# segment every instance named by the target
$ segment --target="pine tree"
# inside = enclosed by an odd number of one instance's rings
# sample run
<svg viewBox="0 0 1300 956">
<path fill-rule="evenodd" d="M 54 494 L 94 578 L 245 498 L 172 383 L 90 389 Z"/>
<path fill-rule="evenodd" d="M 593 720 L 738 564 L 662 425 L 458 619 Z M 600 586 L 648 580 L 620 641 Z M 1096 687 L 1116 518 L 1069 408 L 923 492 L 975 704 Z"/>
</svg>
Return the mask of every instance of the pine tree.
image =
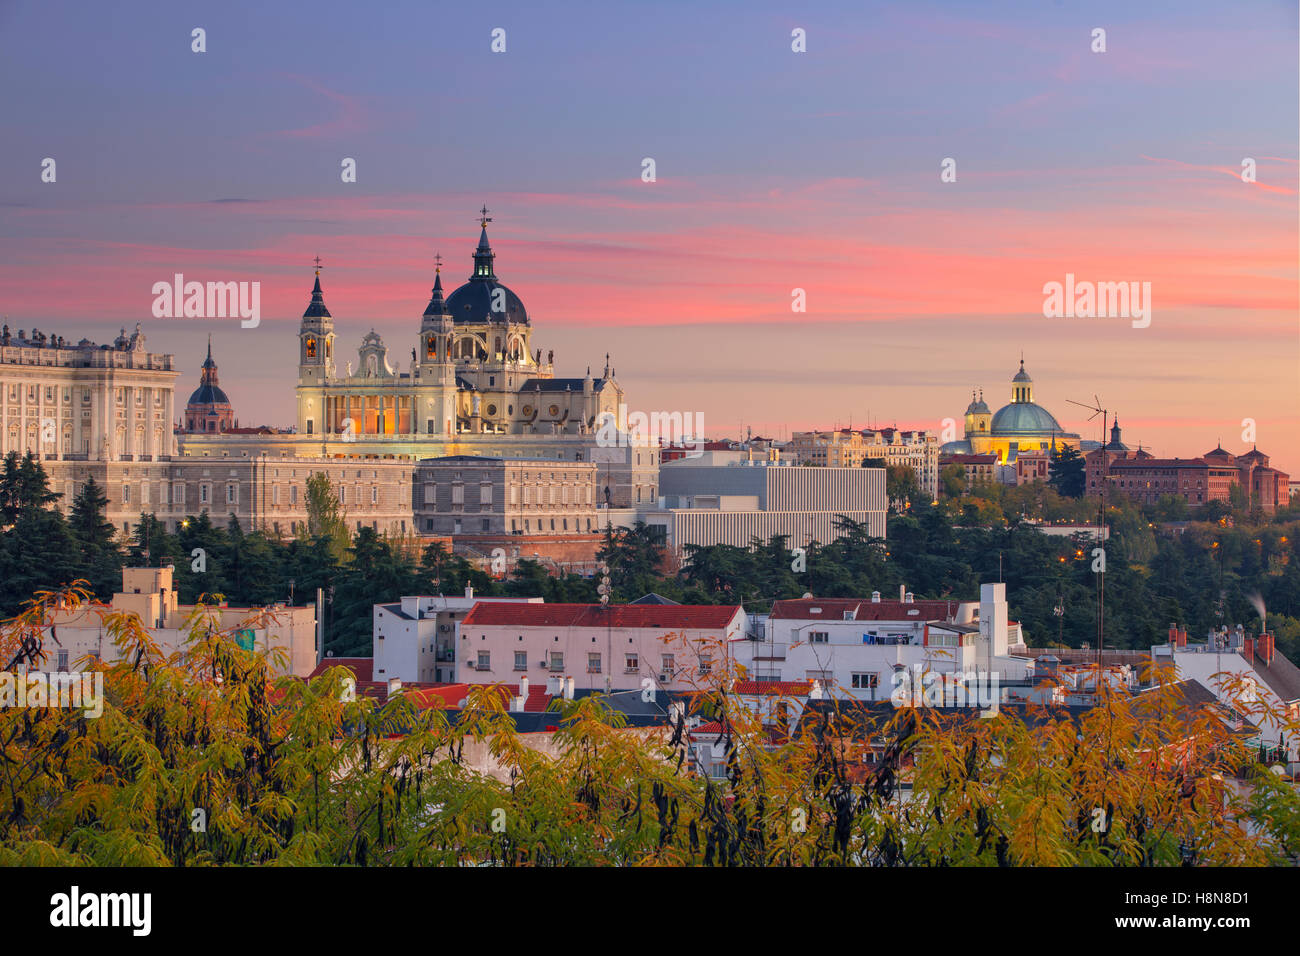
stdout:
<svg viewBox="0 0 1300 956">
<path fill-rule="evenodd" d="M 81 555 L 79 575 L 90 583 L 92 592 L 100 600 L 107 601 L 121 584 L 122 555 L 116 543 L 116 529 L 105 517 L 108 500 L 100 486 L 90 477 L 74 499 L 69 519 L 69 531 Z"/>
</svg>

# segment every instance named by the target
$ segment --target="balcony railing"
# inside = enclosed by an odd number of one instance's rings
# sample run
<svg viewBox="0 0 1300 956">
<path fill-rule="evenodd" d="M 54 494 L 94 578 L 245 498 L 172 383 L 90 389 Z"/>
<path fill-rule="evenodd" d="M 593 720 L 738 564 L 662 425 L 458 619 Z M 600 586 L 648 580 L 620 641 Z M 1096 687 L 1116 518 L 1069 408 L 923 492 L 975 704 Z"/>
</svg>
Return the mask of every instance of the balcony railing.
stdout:
<svg viewBox="0 0 1300 956">
<path fill-rule="evenodd" d="M 758 642 L 755 647 L 752 660 L 775 661 L 782 661 L 786 659 L 787 643 Z"/>
</svg>

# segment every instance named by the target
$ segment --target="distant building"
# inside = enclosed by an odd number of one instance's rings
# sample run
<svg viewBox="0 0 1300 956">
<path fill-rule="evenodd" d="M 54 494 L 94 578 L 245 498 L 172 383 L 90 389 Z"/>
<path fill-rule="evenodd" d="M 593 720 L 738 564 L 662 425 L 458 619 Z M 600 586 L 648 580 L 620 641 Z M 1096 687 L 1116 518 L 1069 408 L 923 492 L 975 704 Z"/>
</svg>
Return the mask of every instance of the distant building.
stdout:
<svg viewBox="0 0 1300 956">
<path fill-rule="evenodd" d="M 230 432 L 238 426 L 232 406 L 225 392 L 218 386 L 218 368 L 212 357 L 211 340 L 209 335 L 207 355 L 202 365 L 200 386 L 192 393 L 184 413 L 185 432 L 221 433 Z"/>
<path fill-rule="evenodd" d="M 1025 370 L 1023 358 L 1018 371 L 1011 381 L 1011 402 L 992 414 L 981 394 L 974 396 L 964 415 L 964 436 L 962 440 L 950 442 L 941 447 L 940 454 L 993 454 L 1000 465 L 1014 461 L 1018 453 L 1029 451 L 1049 452 L 1055 448 L 1080 446 L 1080 435 L 1064 430 L 1050 412 L 1034 401 L 1033 382 Z"/>
<path fill-rule="evenodd" d="M 310 675 L 317 662 L 318 635 L 315 608 L 278 605 L 262 608 L 229 607 L 224 604 L 212 610 L 217 628 L 236 631 L 236 641 L 247 650 L 266 651 L 283 650 L 287 656 L 286 666 L 280 667 L 274 654 L 268 659 L 273 674 Z M 189 638 L 185 627 L 196 606 L 179 604 L 171 567 L 157 568 L 122 568 L 123 588 L 109 601 L 109 612 L 135 612 L 163 654 L 171 654 L 183 650 Z M 64 671 L 77 670 L 79 661 L 87 656 L 111 663 L 119 659 L 119 651 L 100 614 L 90 607 L 56 614 L 51 623 L 57 630 L 58 642 L 45 645 L 54 653 L 53 670 Z"/>
<path fill-rule="evenodd" d="M 685 459 L 663 465 L 660 476 L 662 507 L 606 512 L 603 516 L 616 526 L 631 527 L 639 521 L 656 530 L 671 554 L 680 559 L 687 544 L 748 546 L 754 536 L 765 542 L 775 535 L 784 535 L 790 547 L 802 547 L 813 541 L 828 543 L 840 536 L 839 515 L 866 525 L 873 537 L 885 537 L 885 473 L 883 469 L 806 467 L 758 461 L 712 464 L 710 456 L 732 454 L 714 452 L 699 460 Z"/>
<path fill-rule="evenodd" d="M 420 533 L 443 535 L 478 534 L 547 534 L 600 531 L 596 508 L 597 466 L 590 462 L 468 456 L 454 456 L 421 461 L 414 476 L 419 492 L 416 498 L 415 513 Z"/>
<path fill-rule="evenodd" d="M 954 464 L 963 469 L 967 488 L 983 483 L 991 483 L 997 480 L 998 472 L 998 460 L 996 455 L 991 453 L 985 454 L 948 453 L 941 456 L 939 460 L 940 470 Z"/>
<path fill-rule="evenodd" d="M 857 431 L 846 428 L 830 431 L 794 432 L 782 452 L 792 463 L 800 465 L 853 468 L 861 467 L 867 459 L 882 459 L 887 466 L 911 468 L 919 485 L 934 501 L 937 497 L 939 462 L 939 445 L 937 437 L 922 430 L 907 430 L 888 427 Z"/>
<path fill-rule="evenodd" d="M 1255 448 L 1237 457 L 1220 446 L 1195 459 L 1156 458 L 1144 450 L 1132 451 L 1122 443 L 1120 428 L 1117 421 L 1111 428 L 1111 440 L 1102 448 L 1089 452 L 1085 457 L 1088 495 L 1101 496 L 1104 481 L 1106 494 L 1121 493 L 1143 504 L 1154 504 L 1166 496 L 1182 497 L 1193 508 L 1214 501 L 1229 502 L 1231 486 L 1239 485 L 1252 502 L 1269 514 L 1289 503 L 1289 475 L 1271 467 L 1269 457 Z"/>
</svg>

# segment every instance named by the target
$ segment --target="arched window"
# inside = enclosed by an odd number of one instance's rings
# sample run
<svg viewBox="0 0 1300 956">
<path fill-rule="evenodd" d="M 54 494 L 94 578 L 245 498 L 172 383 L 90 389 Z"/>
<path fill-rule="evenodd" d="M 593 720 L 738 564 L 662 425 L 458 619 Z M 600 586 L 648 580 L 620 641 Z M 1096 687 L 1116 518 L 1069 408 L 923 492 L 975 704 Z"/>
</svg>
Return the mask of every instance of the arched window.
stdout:
<svg viewBox="0 0 1300 956">
<path fill-rule="evenodd" d="M 306 342 L 306 354 L 308 359 L 315 359 L 317 354 L 317 349 L 316 340 L 313 338 L 308 338 Z"/>
<path fill-rule="evenodd" d="M 436 338 L 432 335 L 428 337 L 426 345 L 426 355 L 428 359 L 434 359 L 436 356 Z"/>
</svg>

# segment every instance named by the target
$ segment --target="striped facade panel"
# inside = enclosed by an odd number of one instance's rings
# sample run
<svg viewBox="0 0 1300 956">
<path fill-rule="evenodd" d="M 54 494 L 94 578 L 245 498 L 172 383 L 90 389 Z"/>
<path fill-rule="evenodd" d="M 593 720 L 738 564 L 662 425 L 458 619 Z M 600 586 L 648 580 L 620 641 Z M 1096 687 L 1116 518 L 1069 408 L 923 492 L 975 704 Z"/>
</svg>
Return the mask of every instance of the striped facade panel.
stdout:
<svg viewBox="0 0 1300 956">
<path fill-rule="evenodd" d="M 775 535 L 785 535 L 789 547 L 805 546 L 811 541 L 827 544 L 839 536 L 836 519 L 840 515 L 866 525 L 872 535 L 883 538 L 886 534 L 884 510 L 862 511 L 799 511 L 795 512 L 751 511 L 713 511 L 692 509 L 673 511 L 672 545 L 680 555 L 687 544 L 707 546 L 721 544 L 746 548 L 755 537 L 765 542 Z"/>
</svg>

